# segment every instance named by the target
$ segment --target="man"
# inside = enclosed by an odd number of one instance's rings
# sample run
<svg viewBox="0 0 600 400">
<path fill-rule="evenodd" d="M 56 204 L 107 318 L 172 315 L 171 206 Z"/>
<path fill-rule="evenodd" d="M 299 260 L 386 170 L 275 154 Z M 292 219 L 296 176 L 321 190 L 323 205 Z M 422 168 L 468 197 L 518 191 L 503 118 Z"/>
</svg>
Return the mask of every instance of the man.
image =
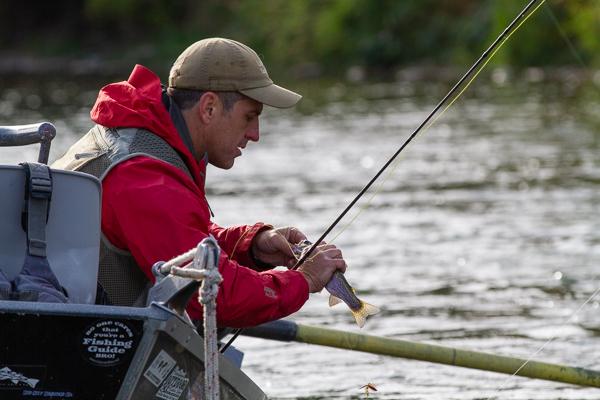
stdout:
<svg viewBox="0 0 600 400">
<path fill-rule="evenodd" d="M 103 88 L 91 113 L 91 119 L 98 124 L 52 166 L 90 173 L 102 179 L 102 236 L 99 281 L 105 288 L 111 301 L 117 305 L 143 304 L 144 289 L 153 277 L 150 269 L 155 262 L 168 260 L 192 248 L 209 235 L 216 237 L 222 250 L 219 269 L 224 279 L 217 298 L 218 325 L 238 328 L 258 325 L 284 317 L 298 310 L 308 298 L 308 293 L 321 291 L 336 269 L 345 270 L 345 262 L 336 246 L 319 246 L 311 262 L 305 262 L 295 271 L 272 271 L 273 266 L 292 266 L 295 262 L 293 245 L 306 237 L 295 228 L 273 229 L 261 223 L 224 229 L 212 223 L 204 187 L 207 163 L 225 169 L 231 168 L 249 141 L 259 141 L 259 118 L 264 104 L 280 108 L 292 107 L 302 96 L 273 84 L 257 54 L 245 45 L 228 39 L 214 38 L 197 42 L 182 53 L 171 70 L 168 89 L 162 88 L 158 77 L 142 66 L 136 66 L 128 81 L 109 85 Z M 187 310 L 191 318 L 202 319 L 201 307 L 194 298 Z"/>
</svg>

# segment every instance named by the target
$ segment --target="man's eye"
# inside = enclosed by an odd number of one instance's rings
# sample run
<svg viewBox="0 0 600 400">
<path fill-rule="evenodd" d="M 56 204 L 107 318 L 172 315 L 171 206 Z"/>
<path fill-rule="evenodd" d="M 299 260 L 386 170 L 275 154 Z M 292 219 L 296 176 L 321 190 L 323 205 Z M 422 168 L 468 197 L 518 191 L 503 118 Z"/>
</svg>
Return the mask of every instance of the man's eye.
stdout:
<svg viewBox="0 0 600 400">
<path fill-rule="evenodd" d="M 248 122 L 251 122 L 254 118 L 254 116 L 247 115 L 246 118 Z"/>
</svg>

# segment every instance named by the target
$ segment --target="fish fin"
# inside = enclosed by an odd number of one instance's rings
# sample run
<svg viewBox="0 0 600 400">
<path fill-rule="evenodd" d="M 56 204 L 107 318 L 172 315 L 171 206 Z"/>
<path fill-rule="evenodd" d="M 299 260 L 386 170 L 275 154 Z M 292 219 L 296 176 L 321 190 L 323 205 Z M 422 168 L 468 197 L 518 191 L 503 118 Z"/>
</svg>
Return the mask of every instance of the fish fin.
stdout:
<svg viewBox="0 0 600 400">
<path fill-rule="evenodd" d="M 366 317 L 380 312 L 380 309 L 374 306 L 367 303 L 361 301 L 362 305 L 358 311 L 351 310 L 358 326 L 362 328 L 366 322 Z"/>
<path fill-rule="evenodd" d="M 343 301 L 337 297 L 333 295 L 330 295 L 329 302 L 329 306 L 332 307 L 337 304 L 341 303 Z"/>
</svg>

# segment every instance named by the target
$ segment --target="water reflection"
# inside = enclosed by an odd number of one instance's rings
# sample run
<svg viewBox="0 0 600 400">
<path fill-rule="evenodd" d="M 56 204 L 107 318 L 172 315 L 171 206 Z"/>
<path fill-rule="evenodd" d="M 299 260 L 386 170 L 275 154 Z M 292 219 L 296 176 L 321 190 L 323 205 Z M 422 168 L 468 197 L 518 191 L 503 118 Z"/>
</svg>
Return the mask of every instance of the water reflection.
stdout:
<svg viewBox="0 0 600 400">
<path fill-rule="evenodd" d="M 348 278 L 363 299 L 382 308 L 382 313 L 370 318 L 363 332 L 528 358 L 554 334 L 558 335 L 536 359 L 600 370 L 598 299 L 592 299 L 564 329 L 560 328 L 600 285 L 597 262 L 600 251 L 600 229 L 595 218 L 598 214 L 600 97 L 597 86 L 570 71 L 527 70 L 522 75 L 509 71 L 494 71 L 489 79 L 479 80 L 412 148 L 365 210 L 336 241 L 349 263 Z M 305 96 L 295 110 L 265 109 L 260 143 L 250 145 L 231 171 L 209 170 L 206 190 L 218 224 L 227 225 L 260 221 L 297 226 L 316 239 L 418 125 L 451 86 L 452 82 L 400 82 L 381 85 L 321 83 L 294 88 Z M 365 381 L 376 382 L 378 391 L 369 397 L 376 399 L 488 398 L 507 379 L 502 375 L 299 344 L 287 344 L 242 338 L 235 344 L 245 352 L 245 370 L 272 398 L 361 398 L 358 389 Z M 35 80 L 26 77 L 0 82 L 0 123 L 19 124 L 49 119 L 60 131 L 51 151 L 53 161 L 92 126 L 88 114 L 98 90 L 109 81 L 57 79 Z M 514 377 L 497 398 L 597 399 L 595 390 Z M 328 308 L 326 294 L 316 295 L 292 319 L 300 323 L 359 331 L 345 308 Z M 0 149 L 2 164 L 36 159 L 37 148 Z M 351 220 L 377 187 L 373 188 L 335 233 Z"/>
</svg>

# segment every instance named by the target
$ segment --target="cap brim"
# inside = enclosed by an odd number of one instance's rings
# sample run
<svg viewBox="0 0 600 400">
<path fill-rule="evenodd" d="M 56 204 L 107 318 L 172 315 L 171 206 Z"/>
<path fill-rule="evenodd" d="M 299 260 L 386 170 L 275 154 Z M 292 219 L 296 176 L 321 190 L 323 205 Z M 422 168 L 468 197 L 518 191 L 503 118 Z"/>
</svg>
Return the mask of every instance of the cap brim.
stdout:
<svg viewBox="0 0 600 400">
<path fill-rule="evenodd" d="M 268 86 L 256 88 L 239 90 L 239 92 L 249 97 L 266 105 L 277 108 L 288 108 L 294 106 L 303 96 L 274 84 L 268 85 Z"/>
</svg>

